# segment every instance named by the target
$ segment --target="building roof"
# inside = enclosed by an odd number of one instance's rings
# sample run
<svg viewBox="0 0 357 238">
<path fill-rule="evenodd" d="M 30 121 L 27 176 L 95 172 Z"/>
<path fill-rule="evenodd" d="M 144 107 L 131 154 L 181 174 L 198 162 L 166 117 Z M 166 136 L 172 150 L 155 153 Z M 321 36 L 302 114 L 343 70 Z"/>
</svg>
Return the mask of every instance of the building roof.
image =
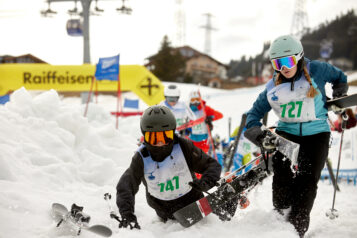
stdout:
<svg viewBox="0 0 357 238">
<path fill-rule="evenodd" d="M 48 63 L 39 58 L 34 56 L 31 54 L 25 54 L 23 55 L 18 56 L 4 55 L 0 56 L 0 63 L 5 63 L 10 61 L 11 62 L 18 63 L 20 59 L 20 62 L 21 61 L 21 59 L 27 59 L 25 58 L 32 60 L 32 62 L 27 62 L 30 63 L 46 63 L 46 64 Z M 21 62 L 22 63 L 26 63 L 26 60 L 25 62 Z"/>
</svg>

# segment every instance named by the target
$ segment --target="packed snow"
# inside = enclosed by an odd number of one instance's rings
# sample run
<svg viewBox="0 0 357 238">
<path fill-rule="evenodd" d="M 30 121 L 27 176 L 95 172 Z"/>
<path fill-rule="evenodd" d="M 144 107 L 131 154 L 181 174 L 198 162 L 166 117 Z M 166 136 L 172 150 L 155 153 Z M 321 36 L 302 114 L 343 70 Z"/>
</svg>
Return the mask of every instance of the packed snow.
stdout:
<svg viewBox="0 0 357 238">
<path fill-rule="evenodd" d="M 90 103 L 87 117 L 82 116 L 86 105 L 81 104 L 80 98 L 63 98 L 54 90 L 37 93 L 22 88 L 11 94 L 11 101 L 0 107 L 0 238 L 25 237 L 75 237 L 77 233 L 64 225 L 57 228 L 56 223 L 51 216 L 51 204 L 55 202 L 64 204 L 69 208 L 73 202 L 84 207 L 84 212 L 91 215 L 91 224 L 101 224 L 109 226 L 113 231 L 113 237 L 162 237 L 173 238 L 192 237 L 196 238 L 231 237 L 298 237 L 293 228 L 285 219 L 273 211 L 271 195 L 271 176 L 249 194 L 250 206 L 243 210 L 238 210 L 235 217 L 229 222 L 222 222 L 212 214 L 191 228 L 183 228 L 178 222 L 172 221 L 165 223 L 160 222 L 154 211 L 146 204 L 145 190 L 142 184 L 136 198 L 135 212 L 142 230 L 119 229 L 116 221 L 110 219 L 108 205 L 102 195 L 108 191 L 114 196 L 110 204 L 117 211 L 115 201 L 116 185 L 121 175 L 129 165 L 133 154 L 137 148 L 137 142 L 141 134 L 139 127 L 140 116 L 119 119 L 119 129 L 115 130 L 115 118 L 108 113 L 116 109 L 116 98 L 109 96 L 99 95 L 98 104 Z M 341 191 L 337 193 L 335 207 L 339 212 L 339 218 L 331 220 L 324 215 L 332 207 L 333 187 L 327 179 L 319 183 L 319 189 L 311 215 L 311 222 L 307 237 L 321 238 L 330 237 L 357 237 L 357 187 L 344 181 L 339 184 Z M 249 109 L 263 86 L 232 90 L 222 90 L 200 87 L 201 92 L 208 105 L 224 113 L 224 118 L 214 123 L 214 134 L 219 134 L 221 138 L 228 138 L 228 118 L 232 117 L 232 129 L 239 125 L 241 114 Z M 340 168 L 357 170 L 357 128 L 345 132 L 345 145 Z M 340 134 L 334 132 L 330 156 L 336 168 Z M 182 98 L 186 99 L 189 92 L 195 85 L 178 84 L 182 93 Z M 87 231 L 82 231 L 81 237 L 100 237 Z M 270 112 L 268 125 L 273 125 L 277 118 Z M 350 87 L 350 93 L 357 93 L 357 87 Z M 125 97 L 136 97 L 130 93 L 124 93 Z M 147 107 L 140 101 L 140 109 Z"/>
</svg>

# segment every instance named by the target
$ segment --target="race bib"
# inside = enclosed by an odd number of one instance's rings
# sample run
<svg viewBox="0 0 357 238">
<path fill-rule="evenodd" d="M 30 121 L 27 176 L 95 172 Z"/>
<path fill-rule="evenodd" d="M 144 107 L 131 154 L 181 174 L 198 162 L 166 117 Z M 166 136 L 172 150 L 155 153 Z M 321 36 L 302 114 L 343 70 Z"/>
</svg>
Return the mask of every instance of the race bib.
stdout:
<svg viewBox="0 0 357 238">
<path fill-rule="evenodd" d="M 295 82 L 294 89 L 295 90 L 291 91 L 291 83 L 284 83 L 272 88 L 267 92 L 267 96 L 269 103 L 274 111 L 274 113 L 278 116 L 280 121 L 287 122 L 305 122 L 310 121 L 317 120 L 315 113 L 315 107 L 314 98 L 308 98 L 306 95 L 310 87 L 309 83 L 304 79 L 306 78 L 302 78 Z"/>
</svg>

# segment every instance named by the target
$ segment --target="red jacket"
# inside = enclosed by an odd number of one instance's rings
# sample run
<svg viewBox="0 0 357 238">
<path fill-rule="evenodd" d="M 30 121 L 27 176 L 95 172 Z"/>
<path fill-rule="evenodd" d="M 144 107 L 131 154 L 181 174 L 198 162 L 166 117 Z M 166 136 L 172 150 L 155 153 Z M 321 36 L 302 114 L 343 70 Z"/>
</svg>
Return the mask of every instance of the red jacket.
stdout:
<svg viewBox="0 0 357 238">
<path fill-rule="evenodd" d="M 203 99 L 202 102 L 205 106 L 205 112 L 207 117 L 212 117 L 213 121 L 223 118 L 223 114 L 220 112 L 206 105 L 206 103 Z M 197 110 L 202 110 L 202 104 L 201 104 L 197 107 L 199 109 Z"/>
</svg>

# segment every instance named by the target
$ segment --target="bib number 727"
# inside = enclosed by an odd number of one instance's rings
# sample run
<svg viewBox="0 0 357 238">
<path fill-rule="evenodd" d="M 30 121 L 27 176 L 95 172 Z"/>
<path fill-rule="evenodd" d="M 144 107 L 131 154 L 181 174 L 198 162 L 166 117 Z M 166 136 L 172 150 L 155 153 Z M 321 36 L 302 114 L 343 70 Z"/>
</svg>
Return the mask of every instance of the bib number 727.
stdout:
<svg viewBox="0 0 357 238">
<path fill-rule="evenodd" d="M 303 101 L 296 101 L 294 102 L 288 102 L 290 103 L 280 105 L 281 109 L 282 107 L 281 117 L 284 118 L 288 117 L 289 118 L 298 118 L 301 116 L 301 112 L 303 103 Z"/>
</svg>

